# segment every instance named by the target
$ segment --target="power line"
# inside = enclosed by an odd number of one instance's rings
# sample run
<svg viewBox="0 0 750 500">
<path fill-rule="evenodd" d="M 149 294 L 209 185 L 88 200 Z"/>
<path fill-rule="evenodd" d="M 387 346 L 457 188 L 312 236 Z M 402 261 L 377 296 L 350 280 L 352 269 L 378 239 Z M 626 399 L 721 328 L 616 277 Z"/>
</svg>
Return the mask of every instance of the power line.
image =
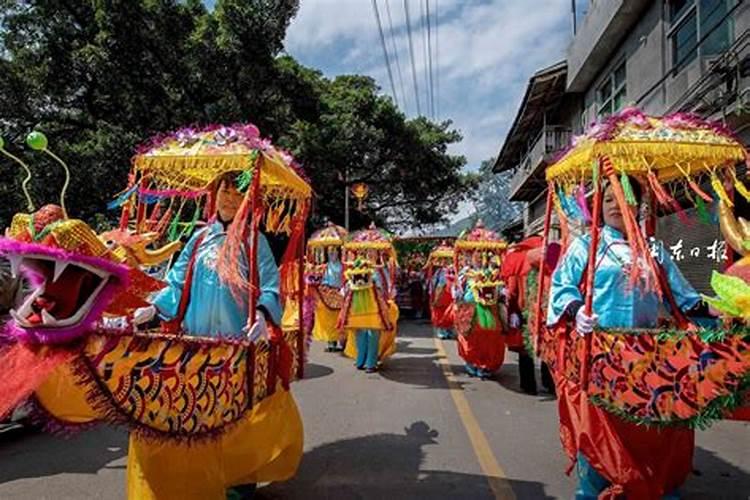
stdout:
<svg viewBox="0 0 750 500">
<path fill-rule="evenodd" d="M 429 79 L 430 91 L 429 95 L 430 99 L 430 107 L 433 121 L 435 118 L 434 85 L 433 76 L 432 56 L 431 33 L 430 6 L 429 0 L 426 0 L 427 38 L 427 45 L 429 57 L 428 59 L 429 65 Z"/>
<path fill-rule="evenodd" d="M 424 58 L 424 65 L 425 87 L 428 89 L 425 96 L 427 112 L 432 117 L 432 111 L 430 107 L 430 96 L 431 90 L 429 76 L 428 62 L 431 58 L 428 50 L 427 39 L 427 32 L 425 22 L 425 10 L 424 8 L 425 4 L 424 0 L 420 0 L 420 23 L 423 35 L 422 39 Z"/>
<path fill-rule="evenodd" d="M 395 87 L 391 68 L 390 61 L 382 28 L 382 26 L 378 8 L 376 0 L 372 0 L 372 3 L 374 10 L 377 23 L 382 46 L 387 68 L 387 70 L 394 100 L 398 107 L 398 99 Z"/>
<path fill-rule="evenodd" d="M 440 103 L 439 68 L 439 44 L 438 29 L 439 23 L 438 4 L 438 0 L 435 0 L 435 24 L 434 22 L 435 30 L 435 79 L 436 95 L 435 100 L 436 112 L 435 110 L 436 117 L 439 121 L 440 115 L 440 111 L 439 107 Z"/>
<path fill-rule="evenodd" d="M 396 39 L 393 27 L 393 23 L 391 13 L 389 6 L 389 0 L 385 0 L 386 11 L 389 23 L 390 34 L 393 50 L 394 57 L 396 62 L 397 72 L 400 85 L 401 97 L 403 102 L 404 112 L 406 112 L 407 102 L 407 97 L 404 84 L 396 42 Z"/>
<path fill-rule="evenodd" d="M 414 92 L 417 109 L 417 114 L 421 116 L 422 115 L 420 105 L 415 62 L 411 28 L 409 11 L 408 4 L 408 0 L 403 0 L 403 3 L 405 12 L 408 36 L 409 48 L 411 62 Z"/>
</svg>

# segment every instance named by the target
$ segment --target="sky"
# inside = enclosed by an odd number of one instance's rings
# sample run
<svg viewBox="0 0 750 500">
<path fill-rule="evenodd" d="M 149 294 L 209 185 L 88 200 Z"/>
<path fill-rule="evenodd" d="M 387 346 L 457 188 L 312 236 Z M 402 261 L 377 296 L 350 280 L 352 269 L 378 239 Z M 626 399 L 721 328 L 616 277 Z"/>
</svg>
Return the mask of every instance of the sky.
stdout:
<svg viewBox="0 0 750 500">
<path fill-rule="evenodd" d="M 571 0 L 376 0 L 395 86 L 395 100 L 408 117 L 418 116 L 417 98 L 422 114 L 440 120 L 450 119 L 463 136 L 463 140 L 449 149 L 451 153 L 466 156 L 468 171 L 477 170 L 481 162 L 497 155 L 516 114 L 529 79 L 534 72 L 563 60 L 572 35 Z M 384 94 L 394 98 L 372 0 L 301 0 L 298 14 L 292 21 L 286 35 L 284 50 L 305 65 L 319 69 L 329 78 L 344 74 L 364 74 L 375 78 Z M 427 4 L 430 10 L 430 44 L 432 58 L 428 57 L 426 9 Z M 410 55 L 405 3 L 408 7 L 414 58 Z M 471 205 L 465 203 L 452 221 L 473 212 Z M 580 20 L 589 0 L 576 0 Z M 429 77 L 430 61 L 432 65 L 432 86 Z M 432 107 L 429 98 L 428 88 L 432 88 Z M 414 73 L 417 80 L 415 94 Z"/>
<path fill-rule="evenodd" d="M 497 154 L 517 111 L 529 78 L 535 71 L 563 60 L 567 46 L 572 37 L 571 0 L 429 0 L 431 24 L 432 82 L 435 118 L 450 119 L 465 138 L 450 151 L 467 157 L 467 169 L 474 170 L 483 161 Z M 299 12 L 288 29 L 285 43 L 286 51 L 304 64 L 320 69 L 327 76 L 356 73 L 368 75 L 376 79 L 384 94 L 393 96 L 372 0 L 301 0 Z M 391 64 L 397 102 L 410 118 L 417 115 L 404 0 L 376 0 Z M 428 103 L 429 61 L 426 48 L 426 17 L 423 9 L 428 0 L 406 0 L 409 10 L 418 94 L 422 114 L 432 118 L 433 114 Z"/>
</svg>

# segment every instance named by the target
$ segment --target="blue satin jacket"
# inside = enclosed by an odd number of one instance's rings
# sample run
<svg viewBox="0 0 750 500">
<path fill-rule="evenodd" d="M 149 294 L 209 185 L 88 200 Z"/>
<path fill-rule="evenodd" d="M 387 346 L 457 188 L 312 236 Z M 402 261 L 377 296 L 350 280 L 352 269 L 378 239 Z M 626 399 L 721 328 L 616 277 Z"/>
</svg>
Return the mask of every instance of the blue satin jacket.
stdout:
<svg viewBox="0 0 750 500">
<path fill-rule="evenodd" d="M 339 289 L 343 286 L 343 267 L 341 261 L 328 261 L 321 283 L 323 285 Z"/>
<path fill-rule="evenodd" d="M 606 328 L 626 327 L 645 328 L 654 328 L 659 320 L 660 309 L 663 305 L 655 293 L 640 288 L 638 284 L 630 286 L 627 268 L 632 262 L 630 247 L 620 232 L 609 226 L 604 226 L 597 251 L 593 301 L 593 311 L 598 317 L 599 326 Z M 547 317 L 547 324 L 551 326 L 558 322 L 571 302 L 584 300 L 579 288 L 588 260 L 588 253 L 591 242 L 590 235 L 584 235 L 573 240 L 552 277 Z M 684 311 L 693 307 L 700 301 L 700 296 L 684 277 L 662 245 L 657 245 L 655 258 L 663 267 L 670 287 L 679 308 Z"/>
<path fill-rule="evenodd" d="M 194 234 L 188 242 L 177 261 L 166 277 L 167 287 L 156 294 L 153 301 L 163 321 L 173 319 L 177 314 L 189 262 L 199 234 L 206 233 L 197 251 L 189 302 L 183 322 L 183 327 L 186 333 L 201 336 L 243 336 L 242 329 L 246 326 L 248 315 L 248 302 L 237 303 L 234 298 L 229 287 L 222 283 L 216 269 L 220 249 L 226 238 L 225 230 L 221 222 L 215 222 L 205 229 Z M 257 257 L 260 291 L 258 306 L 262 306 L 276 325 L 280 324 L 282 314 L 280 301 L 279 282 L 279 271 L 265 235 L 259 234 Z M 247 257 L 244 250 L 238 265 L 247 272 Z"/>
</svg>

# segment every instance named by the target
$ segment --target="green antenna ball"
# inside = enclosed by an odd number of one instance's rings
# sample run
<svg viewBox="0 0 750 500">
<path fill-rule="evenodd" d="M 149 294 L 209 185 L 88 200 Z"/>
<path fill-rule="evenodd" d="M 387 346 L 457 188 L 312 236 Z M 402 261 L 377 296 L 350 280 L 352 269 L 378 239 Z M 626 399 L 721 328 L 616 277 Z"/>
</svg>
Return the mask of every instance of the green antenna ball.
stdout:
<svg viewBox="0 0 750 500">
<path fill-rule="evenodd" d="M 26 142 L 29 147 L 37 151 L 41 151 L 46 149 L 48 144 L 48 140 L 44 134 L 40 132 L 34 131 L 29 134 L 26 139 Z"/>
</svg>

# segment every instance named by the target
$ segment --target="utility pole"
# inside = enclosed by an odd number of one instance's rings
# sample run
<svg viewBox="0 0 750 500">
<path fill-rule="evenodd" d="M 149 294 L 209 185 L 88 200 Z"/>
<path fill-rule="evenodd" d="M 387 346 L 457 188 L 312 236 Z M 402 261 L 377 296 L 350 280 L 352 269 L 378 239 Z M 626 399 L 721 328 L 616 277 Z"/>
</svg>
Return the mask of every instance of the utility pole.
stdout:
<svg viewBox="0 0 750 500">
<path fill-rule="evenodd" d="M 345 219 L 344 217 L 345 222 L 344 225 L 346 230 L 349 231 L 350 222 L 349 219 L 349 197 L 348 174 L 348 170 L 349 169 L 345 168 L 344 173 L 344 180 L 345 198 L 344 203 Z"/>
</svg>

